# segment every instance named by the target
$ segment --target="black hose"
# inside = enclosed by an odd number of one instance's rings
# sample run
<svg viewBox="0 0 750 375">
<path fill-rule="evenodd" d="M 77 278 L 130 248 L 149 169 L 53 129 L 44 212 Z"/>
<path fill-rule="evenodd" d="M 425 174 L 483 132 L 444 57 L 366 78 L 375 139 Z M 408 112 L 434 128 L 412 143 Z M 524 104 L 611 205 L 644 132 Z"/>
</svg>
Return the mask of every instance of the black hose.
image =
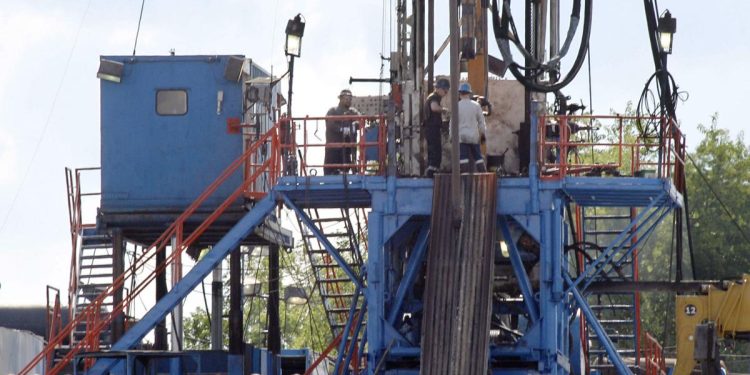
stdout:
<svg viewBox="0 0 750 375">
<path fill-rule="evenodd" d="M 496 41 L 503 57 L 509 64 L 509 68 L 514 77 L 526 87 L 532 90 L 545 93 L 559 90 L 568 85 L 580 70 L 584 62 L 591 34 L 592 4 L 593 0 L 586 0 L 584 11 L 584 25 L 582 37 L 577 56 L 571 69 L 562 80 L 556 83 L 545 85 L 528 79 L 522 74 L 521 69 L 532 69 L 529 67 L 522 67 L 513 61 L 512 55 L 505 44 L 510 40 L 509 33 L 509 26 L 514 29 L 514 43 L 518 46 L 519 44 L 515 28 L 509 8 L 509 0 L 504 4 L 502 20 L 500 17 L 497 0 L 493 0 L 492 7 L 492 12 L 493 30 L 495 33 Z M 534 69 L 544 68 L 544 65 L 534 60 Z M 580 11 L 580 0 L 576 0 L 577 6 L 574 3 L 574 15 L 576 8 Z M 526 56 L 528 53 L 527 49 L 519 48 Z"/>
</svg>

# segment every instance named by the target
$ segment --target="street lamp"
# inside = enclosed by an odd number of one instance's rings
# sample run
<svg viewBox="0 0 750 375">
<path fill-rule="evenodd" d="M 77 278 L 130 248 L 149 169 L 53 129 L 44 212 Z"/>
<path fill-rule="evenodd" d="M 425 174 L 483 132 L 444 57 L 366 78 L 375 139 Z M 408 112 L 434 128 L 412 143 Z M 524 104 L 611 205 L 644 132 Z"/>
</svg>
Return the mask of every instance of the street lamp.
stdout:
<svg viewBox="0 0 750 375">
<path fill-rule="evenodd" d="M 659 39 L 662 52 L 667 54 L 671 54 L 672 50 L 673 36 L 676 31 L 676 19 L 672 17 L 670 12 L 667 9 L 659 19 L 658 27 Z"/>
<path fill-rule="evenodd" d="M 290 304 L 295 305 L 302 305 L 306 303 L 308 299 L 307 294 L 303 288 L 295 286 L 289 286 L 285 288 L 284 297 L 285 301 Z"/>
<path fill-rule="evenodd" d="M 299 14 L 288 21 L 286 29 L 286 37 L 285 52 L 287 56 L 300 57 L 302 37 L 304 33 L 305 23 L 301 18 L 303 17 Z"/>
<path fill-rule="evenodd" d="M 286 35 L 285 53 L 289 58 L 288 73 L 289 71 L 289 83 L 287 109 L 287 121 L 282 126 L 282 131 L 285 133 L 283 139 L 290 140 L 291 135 L 292 117 L 293 74 L 294 64 L 294 58 L 301 56 L 301 45 L 305 27 L 305 23 L 301 14 L 297 14 L 294 18 L 289 20 L 285 31 Z M 296 159 L 294 153 L 285 148 L 283 151 L 283 159 L 285 162 L 285 173 L 288 175 L 297 175 Z"/>
</svg>

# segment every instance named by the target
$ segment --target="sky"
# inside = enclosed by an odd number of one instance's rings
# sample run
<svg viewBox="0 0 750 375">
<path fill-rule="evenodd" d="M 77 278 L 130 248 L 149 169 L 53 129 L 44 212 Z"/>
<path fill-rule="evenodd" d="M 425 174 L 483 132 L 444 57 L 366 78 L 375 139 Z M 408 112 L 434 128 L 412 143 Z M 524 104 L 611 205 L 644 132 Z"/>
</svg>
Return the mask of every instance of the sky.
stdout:
<svg viewBox="0 0 750 375">
<path fill-rule="evenodd" d="M 0 305 L 44 305 L 46 284 L 66 290 L 71 255 L 64 168 L 99 166 L 99 82 L 96 76 L 99 55 L 132 55 L 141 5 L 141 1 L 49 0 L 0 0 L 0 193 Z M 285 1 L 195 0 L 146 1 L 136 51 L 138 55 L 197 54 L 243 54 L 278 76 L 287 69 L 283 50 L 285 22 L 300 12 L 307 22 L 300 58 L 295 61 L 294 88 L 294 110 L 296 114 L 324 115 L 342 88 L 351 88 L 356 95 L 378 95 L 378 84 L 348 84 L 349 77 L 378 78 L 381 67 L 380 53 L 388 55 L 394 42 L 388 25 L 393 18 L 393 0 L 289 0 Z M 719 113 L 719 125 L 739 137 L 744 127 L 744 89 L 750 81 L 745 67 L 750 56 L 746 16 L 750 11 L 750 2 L 730 1 L 714 7 L 701 0 L 661 0 L 660 9 L 669 9 L 678 22 L 673 54 L 669 58 L 669 67 L 681 89 L 689 93 L 688 100 L 678 105 L 677 112 L 690 147 L 696 147 L 699 135 L 697 124 L 709 124 L 712 114 Z M 631 0 L 595 2 L 591 46 L 591 73 L 594 113 L 622 112 L 628 101 L 636 102 L 645 82 L 654 70 L 648 43 L 642 1 Z M 588 104 L 588 69 L 584 68 L 565 93 Z M 437 21 L 436 40 L 441 42 L 448 34 L 447 21 Z M 97 175 L 83 181 L 94 193 L 98 187 Z M 437 0 L 438 16 L 447 14 L 447 0 Z M 438 74 L 447 73 L 447 55 L 436 65 Z M 489 51 L 499 57 L 494 46 Z"/>
</svg>

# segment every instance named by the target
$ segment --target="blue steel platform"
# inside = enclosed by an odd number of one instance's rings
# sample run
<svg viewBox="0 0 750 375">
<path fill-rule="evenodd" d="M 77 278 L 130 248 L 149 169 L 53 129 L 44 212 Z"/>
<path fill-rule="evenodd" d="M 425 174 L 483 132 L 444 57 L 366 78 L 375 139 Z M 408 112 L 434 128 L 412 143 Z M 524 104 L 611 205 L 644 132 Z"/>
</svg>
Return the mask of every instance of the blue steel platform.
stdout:
<svg viewBox="0 0 750 375">
<path fill-rule="evenodd" d="M 400 317 L 404 312 L 419 309 L 417 300 L 405 301 L 409 295 L 423 259 L 429 223 L 425 218 L 431 214 L 433 180 L 421 178 L 388 178 L 380 176 L 347 175 L 312 177 L 283 177 L 269 194 L 255 205 L 172 290 L 113 346 L 113 350 L 131 350 L 160 321 L 247 236 L 259 225 L 278 203 L 283 202 L 299 214 L 301 207 L 349 208 L 370 206 L 367 273 L 364 285 L 368 311 L 367 334 L 369 363 L 377 363 L 382 360 L 411 362 L 419 356 L 420 349 L 403 335 Z M 513 346 L 491 347 L 492 359 L 508 358 L 527 363 L 539 361 L 542 373 L 555 373 L 559 367 L 569 369 L 570 353 L 549 352 L 559 346 L 556 338 L 568 331 L 570 308 L 576 304 L 585 311 L 586 304 L 574 286 L 584 281 L 583 276 L 574 282 L 566 275 L 568 290 L 577 298 L 564 298 L 563 275 L 565 261 L 561 258 L 565 235 L 562 229 L 564 225 L 563 201 L 570 200 L 583 204 L 606 206 L 626 205 L 666 210 L 681 205 L 681 197 L 668 180 L 642 178 L 592 177 L 567 179 L 553 182 L 521 177 L 517 178 L 501 178 L 499 182 L 497 212 L 502 232 L 509 237 L 509 217 L 540 241 L 541 247 L 541 262 L 546 265 L 542 278 L 554 277 L 551 284 L 544 283 L 539 295 L 534 293 L 514 243 L 508 242 L 530 321 L 524 340 Z M 394 275 L 393 257 L 402 257 L 403 264 L 408 264 L 405 275 Z M 117 361 L 101 360 L 89 373 L 99 373 L 115 366 Z M 393 368 L 389 373 L 401 373 L 404 369 Z M 344 265 L 336 254 L 332 254 L 343 269 Z M 410 246 L 416 236 L 416 246 Z M 533 189 L 532 183 L 540 184 Z"/>
<path fill-rule="evenodd" d="M 424 178 L 398 178 L 389 185 L 385 176 L 336 175 L 336 176 L 304 177 L 287 176 L 280 179 L 274 190 L 285 194 L 297 205 L 302 208 L 339 208 L 374 207 L 387 200 L 393 200 L 395 213 L 416 215 L 431 215 L 433 180 Z M 646 207 L 650 205 L 674 205 L 682 207 L 682 198 L 670 180 L 653 178 L 623 177 L 568 177 L 561 181 L 539 181 L 539 191 L 543 195 L 562 193 L 573 202 L 583 206 L 620 207 Z M 500 177 L 498 183 L 498 192 L 502 192 L 502 198 L 498 200 L 497 213 L 507 215 L 530 214 L 531 192 L 530 181 L 538 181 L 527 177 Z M 389 192 L 395 193 L 389 198 Z"/>
</svg>

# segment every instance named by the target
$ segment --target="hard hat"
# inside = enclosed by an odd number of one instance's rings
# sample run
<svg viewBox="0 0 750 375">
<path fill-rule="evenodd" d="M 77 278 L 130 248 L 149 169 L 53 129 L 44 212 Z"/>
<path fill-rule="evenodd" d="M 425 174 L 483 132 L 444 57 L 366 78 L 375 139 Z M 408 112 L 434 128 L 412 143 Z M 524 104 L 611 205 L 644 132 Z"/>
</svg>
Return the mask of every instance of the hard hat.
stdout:
<svg viewBox="0 0 750 375">
<path fill-rule="evenodd" d="M 466 93 L 470 94 L 473 92 L 469 83 L 465 82 L 460 85 L 458 91 L 460 93 Z"/>
<path fill-rule="evenodd" d="M 449 80 L 444 78 L 441 78 L 437 80 L 435 87 L 438 89 L 443 89 L 447 90 L 450 88 L 450 84 Z"/>
<path fill-rule="evenodd" d="M 347 96 L 351 97 L 352 96 L 352 92 L 348 89 L 344 89 L 340 91 L 339 98 L 344 97 L 342 96 Z"/>
</svg>

